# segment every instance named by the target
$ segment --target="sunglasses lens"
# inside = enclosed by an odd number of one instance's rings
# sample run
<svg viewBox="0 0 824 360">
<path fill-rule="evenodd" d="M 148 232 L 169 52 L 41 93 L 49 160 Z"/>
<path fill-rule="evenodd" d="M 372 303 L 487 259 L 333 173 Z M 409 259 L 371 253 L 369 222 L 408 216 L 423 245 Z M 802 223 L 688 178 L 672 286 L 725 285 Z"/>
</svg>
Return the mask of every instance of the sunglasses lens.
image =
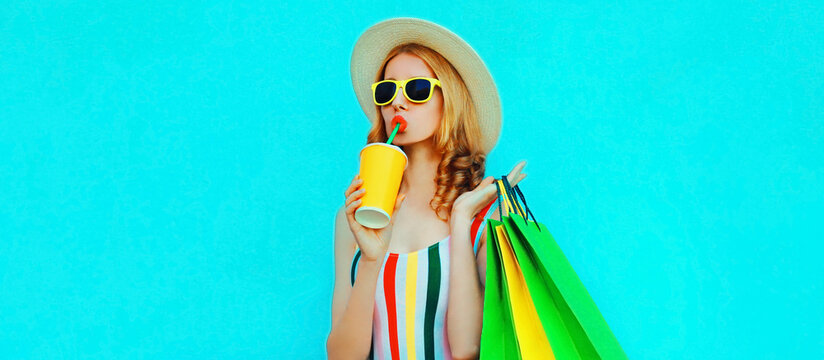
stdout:
<svg viewBox="0 0 824 360">
<path fill-rule="evenodd" d="M 421 79 L 415 79 L 410 81 L 406 83 L 405 90 L 407 95 L 411 101 L 421 102 L 429 98 L 431 90 L 431 84 L 429 80 Z"/>
<path fill-rule="evenodd" d="M 389 82 L 378 83 L 374 91 L 375 101 L 379 104 L 383 104 L 387 103 L 392 99 L 395 94 L 397 89 L 395 83 Z"/>
</svg>

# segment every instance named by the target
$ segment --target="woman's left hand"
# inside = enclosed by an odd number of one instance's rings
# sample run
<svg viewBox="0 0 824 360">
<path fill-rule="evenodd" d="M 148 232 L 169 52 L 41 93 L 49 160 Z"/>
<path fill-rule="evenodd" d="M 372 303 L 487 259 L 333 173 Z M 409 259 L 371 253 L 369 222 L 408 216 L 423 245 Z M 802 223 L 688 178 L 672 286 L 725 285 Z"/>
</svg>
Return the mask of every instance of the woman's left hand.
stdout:
<svg viewBox="0 0 824 360">
<path fill-rule="evenodd" d="M 494 176 L 488 176 L 474 189 L 460 195 L 453 204 L 451 219 L 461 219 L 470 220 L 497 196 L 497 187 Z M 521 173 L 526 164 L 525 160 L 515 165 L 507 176 L 507 179 L 513 188 L 522 180 L 526 177 L 526 173 Z"/>
</svg>

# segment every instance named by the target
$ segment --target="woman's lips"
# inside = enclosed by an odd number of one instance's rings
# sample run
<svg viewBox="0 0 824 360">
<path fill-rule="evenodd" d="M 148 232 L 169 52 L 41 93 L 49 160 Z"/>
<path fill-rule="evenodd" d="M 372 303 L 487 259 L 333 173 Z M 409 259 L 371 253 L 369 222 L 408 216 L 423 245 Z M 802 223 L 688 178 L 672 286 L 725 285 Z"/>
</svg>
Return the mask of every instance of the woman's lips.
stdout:
<svg viewBox="0 0 824 360">
<path fill-rule="evenodd" d="M 397 124 L 400 124 L 400 129 L 399 127 L 398 133 L 400 133 L 405 132 L 407 125 L 407 123 L 405 119 L 400 115 L 396 115 L 392 120 L 390 125 L 391 129 L 395 128 Z"/>
</svg>

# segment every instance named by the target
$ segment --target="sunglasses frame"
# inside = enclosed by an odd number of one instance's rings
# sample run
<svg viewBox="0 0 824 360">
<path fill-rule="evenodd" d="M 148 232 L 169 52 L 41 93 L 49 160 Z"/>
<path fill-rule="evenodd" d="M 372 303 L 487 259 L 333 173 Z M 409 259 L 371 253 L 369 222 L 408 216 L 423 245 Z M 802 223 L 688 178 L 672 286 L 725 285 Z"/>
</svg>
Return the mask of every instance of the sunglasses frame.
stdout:
<svg viewBox="0 0 824 360">
<path fill-rule="evenodd" d="M 397 86 L 401 88 L 403 93 L 407 100 L 414 103 L 424 103 L 430 100 L 434 92 L 436 86 L 441 87 L 441 82 L 437 79 L 425 77 L 414 77 L 404 80 L 383 80 L 372 84 L 372 88 L 373 102 L 378 106 L 383 106 L 391 104 L 396 97 L 398 92 Z M 428 97 L 422 101 L 412 100 L 407 93 L 405 87 L 408 82 L 413 80 L 427 80 L 430 84 L 430 89 Z M 378 103 L 375 92 L 376 88 L 383 83 L 394 83 L 396 87 L 394 94 L 386 103 Z"/>
</svg>

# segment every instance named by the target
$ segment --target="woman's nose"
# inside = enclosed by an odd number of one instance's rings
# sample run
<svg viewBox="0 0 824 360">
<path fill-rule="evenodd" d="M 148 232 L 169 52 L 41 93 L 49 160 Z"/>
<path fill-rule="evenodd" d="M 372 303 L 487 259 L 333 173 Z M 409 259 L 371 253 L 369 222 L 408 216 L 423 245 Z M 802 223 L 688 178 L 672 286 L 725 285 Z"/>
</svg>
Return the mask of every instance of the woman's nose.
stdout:
<svg viewBox="0 0 824 360">
<path fill-rule="evenodd" d="M 408 109 L 408 105 L 406 97 L 403 92 L 402 88 L 398 87 L 396 91 L 397 91 L 396 95 L 392 102 L 392 106 L 396 111 L 400 109 L 406 110 Z"/>
</svg>

